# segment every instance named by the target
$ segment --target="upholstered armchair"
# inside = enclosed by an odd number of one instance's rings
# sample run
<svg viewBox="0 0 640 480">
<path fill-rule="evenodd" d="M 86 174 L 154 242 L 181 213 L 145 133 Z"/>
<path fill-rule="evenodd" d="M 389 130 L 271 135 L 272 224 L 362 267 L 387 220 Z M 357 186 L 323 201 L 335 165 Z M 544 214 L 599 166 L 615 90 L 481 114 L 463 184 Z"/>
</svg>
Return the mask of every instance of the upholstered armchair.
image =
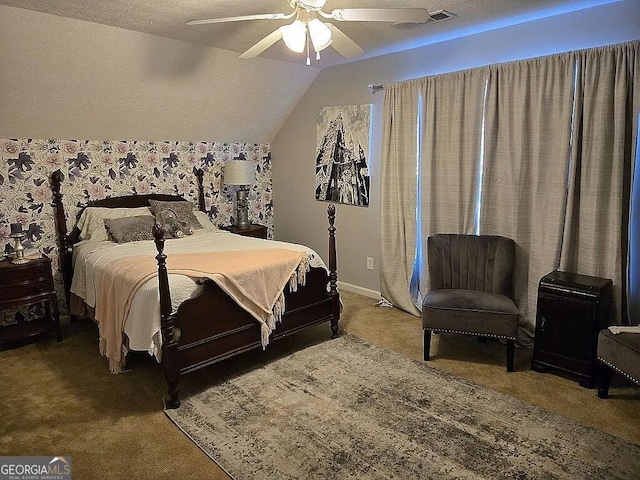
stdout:
<svg viewBox="0 0 640 480">
<path fill-rule="evenodd" d="M 615 334 L 608 329 L 601 330 L 598 335 L 597 356 L 598 360 L 602 363 L 599 379 L 598 388 L 598 397 L 606 399 L 608 395 L 611 378 L 614 372 L 618 373 L 640 385 L 640 333 L 628 333 L 624 331 L 624 328 L 620 328 L 621 332 Z M 640 327 L 633 327 L 628 330 L 636 330 Z"/>
<path fill-rule="evenodd" d="M 515 241 L 504 237 L 484 235 L 438 234 L 428 238 L 427 247 L 430 289 L 424 298 L 422 314 L 424 337 L 424 361 L 430 360 L 431 331 L 489 337 L 506 340 L 507 350 L 507 371 L 513 371 L 515 340 L 519 322 L 519 311 L 512 299 L 512 277 L 515 253 Z"/>
</svg>

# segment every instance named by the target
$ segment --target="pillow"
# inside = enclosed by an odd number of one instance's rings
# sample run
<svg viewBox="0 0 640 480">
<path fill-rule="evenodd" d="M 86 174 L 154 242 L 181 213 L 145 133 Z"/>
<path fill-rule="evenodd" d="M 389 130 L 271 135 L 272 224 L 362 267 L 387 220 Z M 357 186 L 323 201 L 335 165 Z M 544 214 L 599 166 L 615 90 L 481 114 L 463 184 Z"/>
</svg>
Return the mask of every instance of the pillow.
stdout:
<svg viewBox="0 0 640 480">
<path fill-rule="evenodd" d="M 152 230 L 156 220 L 152 215 L 142 215 L 140 216 L 106 219 L 104 219 L 104 224 L 106 229 L 113 239 L 118 243 L 124 243 L 143 240 L 150 240 L 154 238 Z"/>
<path fill-rule="evenodd" d="M 185 223 L 180 221 L 173 211 L 168 209 L 165 209 L 158 212 L 155 217 L 155 221 L 159 223 L 163 228 L 165 238 L 181 238 L 185 235 L 191 235 L 193 232 L 193 228 L 187 227 Z"/>
<path fill-rule="evenodd" d="M 218 230 L 218 228 L 211 220 L 207 214 L 207 213 L 198 210 L 193 212 L 196 218 L 201 225 L 202 225 L 203 229 L 210 230 Z"/>
<path fill-rule="evenodd" d="M 202 225 L 198 221 L 193 212 L 193 203 L 186 201 L 165 201 L 149 200 L 151 212 L 157 217 L 160 212 L 164 210 L 170 211 L 183 225 L 184 230 L 188 230 L 189 228 L 196 229 L 201 229 Z"/>
<path fill-rule="evenodd" d="M 107 219 L 131 217 L 144 215 L 153 217 L 148 207 L 123 208 L 87 207 L 83 212 L 78 221 L 77 228 L 80 229 L 80 239 L 84 240 L 99 241 L 106 241 L 110 239 L 105 228 L 104 220 Z"/>
</svg>

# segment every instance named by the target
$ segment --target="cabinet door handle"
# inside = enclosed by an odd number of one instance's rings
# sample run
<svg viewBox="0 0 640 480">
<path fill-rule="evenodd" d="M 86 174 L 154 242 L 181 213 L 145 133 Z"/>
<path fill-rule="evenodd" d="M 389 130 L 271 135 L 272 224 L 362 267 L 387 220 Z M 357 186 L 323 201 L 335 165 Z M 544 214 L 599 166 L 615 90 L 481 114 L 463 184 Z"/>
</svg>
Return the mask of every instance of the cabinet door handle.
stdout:
<svg viewBox="0 0 640 480">
<path fill-rule="evenodd" d="M 543 315 L 543 317 L 541 317 L 541 331 L 544 331 L 545 323 L 546 323 L 546 319 Z"/>
</svg>

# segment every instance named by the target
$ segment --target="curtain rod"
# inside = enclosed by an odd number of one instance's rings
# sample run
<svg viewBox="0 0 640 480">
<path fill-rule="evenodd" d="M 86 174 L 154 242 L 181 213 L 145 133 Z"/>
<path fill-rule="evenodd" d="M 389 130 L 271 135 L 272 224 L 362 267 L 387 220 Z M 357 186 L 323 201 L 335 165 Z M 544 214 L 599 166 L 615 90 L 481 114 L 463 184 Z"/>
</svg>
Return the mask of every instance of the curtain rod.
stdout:
<svg viewBox="0 0 640 480">
<path fill-rule="evenodd" d="M 370 93 L 374 94 L 379 91 L 382 90 L 384 90 L 384 85 L 377 85 L 369 84 L 368 86 Z"/>
</svg>

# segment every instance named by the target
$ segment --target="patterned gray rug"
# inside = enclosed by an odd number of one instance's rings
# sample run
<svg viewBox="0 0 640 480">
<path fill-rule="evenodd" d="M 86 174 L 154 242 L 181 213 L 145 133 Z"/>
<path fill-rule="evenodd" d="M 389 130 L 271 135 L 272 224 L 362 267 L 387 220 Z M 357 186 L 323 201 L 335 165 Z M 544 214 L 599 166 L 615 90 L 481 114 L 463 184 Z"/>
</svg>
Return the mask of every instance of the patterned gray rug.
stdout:
<svg viewBox="0 0 640 480">
<path fill-rule="evenodd" d="M 372 346 L 354 336 L 346 336 L 310 347 L 257 369 L 222 382 L 184 400 L 180 409 L 165 412 L 205 453 L 236 479 L 433 479 L 437 478 L 478 479 L 640 479 L 640 448 L 604 433 L 573 423 L 565 418 L 378 347 Z"/>
</svg>

